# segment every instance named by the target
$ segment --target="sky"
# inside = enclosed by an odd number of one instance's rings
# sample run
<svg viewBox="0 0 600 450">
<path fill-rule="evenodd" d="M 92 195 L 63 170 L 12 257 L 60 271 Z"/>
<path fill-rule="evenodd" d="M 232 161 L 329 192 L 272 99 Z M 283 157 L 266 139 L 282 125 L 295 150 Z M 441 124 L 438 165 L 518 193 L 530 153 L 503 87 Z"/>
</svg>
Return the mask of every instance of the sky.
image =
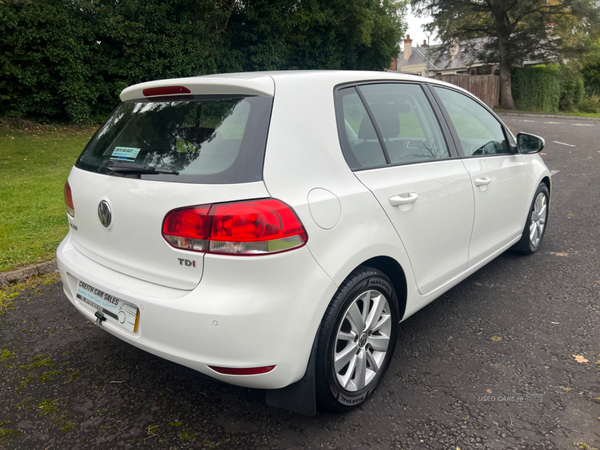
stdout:
<svg viewBox="0 0 600 450">
<path fill-rule="evenodd" d="M 423 44 L 423 40 L 427 40 L 427 37 L 420 26 L 427 23 L 432 19 L 429 17 L 424 17 L 418 18 L 413 15 L 409 5 L 408 14 L 405 21 L 408 23 L 408 29 L 406 33 L 410 36 L 413 41 L 412 45 L 414 46 Z M 430 36 L 430 45 L 436 44 L 440 42 L 439 40 L 435 39 L 435 33 Z M 402 41 L 402 50 L 404 45 Z"/>
</svg>

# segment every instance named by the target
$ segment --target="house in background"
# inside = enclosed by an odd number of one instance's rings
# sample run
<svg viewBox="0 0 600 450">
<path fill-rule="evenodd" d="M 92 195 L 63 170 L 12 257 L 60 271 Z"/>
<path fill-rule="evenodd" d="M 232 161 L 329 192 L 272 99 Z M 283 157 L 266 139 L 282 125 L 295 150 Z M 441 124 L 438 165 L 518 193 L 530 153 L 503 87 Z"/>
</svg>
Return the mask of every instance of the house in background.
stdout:
<svg viewBox="0 0 600 450">
<path fill-rule="evenodd" d="M 412 46 L 412 40 L 408 34 L 404 42 L 404 50 L 398 54 L 398 57 L 393 59 L 388 71 L 405 73 L 424 76 L 437 77 L 447 75 L 493 75 L 496 69 L 499 69 L 499 64 L 490 64 L 480 61 L 472 61 L 463 45 L 458 41 L 452 46 L 449 52 L 439 56 L 440 45 L 427 46 L 427 41 L 423 40 L 423 45 Z M 556 61 L 556 53 L 548 49 L 559 37 L 554 34 L 554 23 L 546 23 L 547 40 L 543 41 L 545 46 L 531 49 L 527 59 L 521 63 L 523 67 Z M 482 37 L 464 41 L 473 50 L 480 50 L 489 38 Z"/>
<path fill-rule="evenodd" d="M 461 74 L 468 75 L 489 75 L 493 74 L 498 65 L 490 65 L 484 62 L 470 61 L 466 55 L 462 53 L 459 43 L 454 46 L 448 55 L 443 55 L 437 60 L 437 50 L 440 46 L 436 45 L 428 46 L 424 39 L 422 46 L 417 45 L 413 47 L 413 42 L 409 34 L 404 41 L 404 50 L 399 53 L 398 57 L 393 59 L 390 67 L 387 71 L 427 76 L 427 66 L 429 66 L 429 76 L 432 77 L 436 76 Z"/>
</svg>

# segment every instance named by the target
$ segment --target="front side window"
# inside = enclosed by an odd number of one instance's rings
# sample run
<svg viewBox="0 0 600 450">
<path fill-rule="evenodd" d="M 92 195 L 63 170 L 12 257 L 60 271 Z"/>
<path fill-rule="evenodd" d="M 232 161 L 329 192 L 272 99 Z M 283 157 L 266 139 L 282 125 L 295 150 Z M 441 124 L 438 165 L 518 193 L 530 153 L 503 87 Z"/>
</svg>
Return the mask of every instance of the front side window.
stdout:
<svg viewBox="0 0 600 450">
<path fill-rule="evenodd" d="M 458 135 L 465 156 L 474 156 L 504 154 L 510 154 L 508 142 L 502 126 L 493 115 L 477 102 L 458 92 L 448 89 L 435 86 L 433 88 L 440 98 Z"/>
<path fill-rule="evenodd" d="M 262 170 L 272 99 L 263 97 L 206 97 L 198 96 L 179 100 L 126 102 L 121 104 L 101 127 L 88 144 L 76 164 L 79 169 L 115 176 L 130 176 L 110 170 L 110 160 L 149 166 L 162 171 L 172 171 L 178 174 L 138 174 L 134 176 L 145 179 L 165 181 L 217 184 L 250 182 L 262 180 Z"/>
</svg>

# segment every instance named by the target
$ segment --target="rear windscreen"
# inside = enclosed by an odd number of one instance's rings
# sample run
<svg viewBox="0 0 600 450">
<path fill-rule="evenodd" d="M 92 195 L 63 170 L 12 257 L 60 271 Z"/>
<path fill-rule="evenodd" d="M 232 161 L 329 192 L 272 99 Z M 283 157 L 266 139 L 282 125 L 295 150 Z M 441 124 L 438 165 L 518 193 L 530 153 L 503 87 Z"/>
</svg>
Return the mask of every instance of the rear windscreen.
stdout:
<svg viewBox="0 0 600 450">
<path fill-rule="evenodd" d="M 174 102 L 172 97 L 163 101 L 147 101 L 127 102 L 120 104 L 92 138 L 77 161 L 76 167 L 88 171 L 121 177 L 125 176 L 152 180 L 193 183 L 220 184 L 240 183 L 262 180 L 262 170 L 272 103 L 272 99 L 264 97 L 215 97 L 189 96 Z M 175 171 L 179 174 L 125 174 L 111 171 L 106 165 L 110 159 L 146 165 L 157 169 Z"/>
</svg>

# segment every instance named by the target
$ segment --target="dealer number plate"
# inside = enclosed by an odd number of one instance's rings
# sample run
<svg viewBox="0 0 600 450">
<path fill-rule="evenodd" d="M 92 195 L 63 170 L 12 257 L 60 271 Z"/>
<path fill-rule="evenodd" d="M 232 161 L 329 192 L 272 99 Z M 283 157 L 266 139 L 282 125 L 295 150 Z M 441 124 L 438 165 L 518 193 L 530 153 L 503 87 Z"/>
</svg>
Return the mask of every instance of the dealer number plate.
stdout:
<svg viewBox="0 0 600 450">
<path fill-rule="evenodd" d="M 138 309 L 135 305 L 124 301 L 78 279 L 76 295 L 77 299 L 87 304 L 93 308 L 99 311 L 109 320 L 118 324 L 127 330 L 132 332 L 137 331 Z"/>
</svg>

